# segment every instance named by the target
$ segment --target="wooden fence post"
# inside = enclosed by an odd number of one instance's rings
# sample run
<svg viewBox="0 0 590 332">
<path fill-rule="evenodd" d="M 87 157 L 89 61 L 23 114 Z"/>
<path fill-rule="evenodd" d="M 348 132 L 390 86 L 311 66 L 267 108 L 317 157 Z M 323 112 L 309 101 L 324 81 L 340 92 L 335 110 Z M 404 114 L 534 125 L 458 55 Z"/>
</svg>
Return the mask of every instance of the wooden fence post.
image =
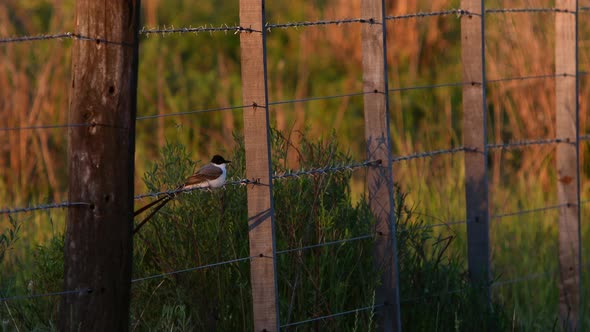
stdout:
<svg viewBox="0 0 590 332">
<path fill-rule="evenodd" d="M 477 149 L 477 152 L 465 152 L 465 185 L 468 246 L 468 270 L 472 283 L 484 297 L 488 301 L 490 301 L 490 283 L 491 277 L 490 258 L 488 173 L 487 156 L 488 158 L 486 118 L 485 53 L 484 39 L 485 19 L 485 9 L 482 0 L 461 0 L 461 9 L 469 12 L 461 18 L 461 41 L 463 72 L 463 82 L 470 83 L 463 86 L 463 136 L 464 146 Z"/>
<path fill-rule="evenodd" d="M 557 144 L 556 155 L 558 203 L 568 205 L 559 209 L 559 263 L 560 269 L 559 294 L 559 315 L 563 330 L 572 331 L 578 330 L 581 288 L 580 283 L 581 272 L 580 227 L 579 131 L 578 83 L 577 30 L 577 0 L 557 0 L 555 7 L 569 12 L 556 13 L 555 61 L 556 81 L 556 138 L 567 139 L 568 143 Z"/>
<path fill-rule="evenodd" d="M 279 331 L 278 294 L 277 290 L 274 227 L 274 214 L 272 200 L 272 177 L 271 170 L 269 128 L 269 117 L 267 88 L 266 53 L 266 37 L 264 0 L 240 0 L 240 26 L 251 31 L 243 31 L 240 35 L 241 57 L 241 67 L 244 105 L 254 105 L 243 110 L 246 163 L 246 175 L 248 179 L 256 179 L 260 183 L 247 188 L 250 252 L 251 256 L 257 256 L 251 260 L 251 273 L 254 331 Z"/>
<path fill-rule="evenodd" d="M 375 93 L 364 94 L 364 108 L 365 132 L 368 160 L 382 160 L 381 166 L 369 167 L 367 178 L 370 206 L 373 213 L 377 217 L 376 232 L 376 241 L 374 253 L 376 265 L 381 272 L 381 285 L 376 294 L 376 305 L 384 305 L 378 312 L 380 331 L 401 331 L 396 233 L 394 207 L 394 193 L 389 122 L 389 101 L 388 94 L 385 4 L 384 0 L 361 0 L 361 18 L 372 19 L 371 23 L 362 23 L 363 74 L 363 91 Z"/>
<path fill-rule="evenodd" d="M 74 207 L 69 209 L 65 242 L 65 265 L 64 290 L 81 290 L 76 293 L 63 296 L 60 317 L 60 331 L 128 331 L 131 270 L 132 266 L 132 233 L 136 99 L 138 52 L 139 1 L 90 1 L 78 0 L 76 6 L 75 31 L 77 35 L 73 43 L 73 62 L 69 117 L 69 123 L 86 123 L 92 125 L 69 128 L 69 202 L 89 202 L 90 206 Z"/>
</svg>

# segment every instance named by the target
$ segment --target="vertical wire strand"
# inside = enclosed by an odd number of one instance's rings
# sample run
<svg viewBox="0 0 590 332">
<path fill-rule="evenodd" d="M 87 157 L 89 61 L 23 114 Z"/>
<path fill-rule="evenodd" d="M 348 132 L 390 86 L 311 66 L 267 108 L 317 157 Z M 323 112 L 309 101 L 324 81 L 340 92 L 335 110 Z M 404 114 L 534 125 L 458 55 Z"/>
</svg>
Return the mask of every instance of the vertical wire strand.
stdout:
<svg viewBox="0 0 590 332">
<path fill-rule="evenodd" d="M 275 296 L 276 320 L 276 331 L 280 331 L 280 307 L 278 281 L 277 257 L 275 221 L 276 222 L 274 215 L 275 214 L 273 192 L 273 185 L 272 181 L 273 177 L 273 170 L 271 150 L 272 150 L 270 142 L 267 143 L 268 168 L 269 172 L 268 177 L 269 180 L 270 200 L 271 226 L 272 248 L 273 280 L 273 284 Z M 264 28 L 267 24 L 266 17 L 266 11 L 265 0 L 260 0 L 262 4 L 262 20 L 261 25 L 262 29 L 261 33 L 262 37 L 263 58 L 264 84 L 264 99 L 265 106 L 267 139 L 268 140 L 270 136 L 270 114 L 268 92 L 268 71 L 267 67 L 268 63 L 267 56 L 267 35 L 268 29 Z"/>
<path fill-rule="evenodd" d="M 577 192 L 576 201 L 577 206 L 578 238 L 578 264 L 578 276 L 579 284 L 578 288 L 579 296 L 579 303 L 580 311 L 583 311 L 584 298 L 582 272 L 582 262 L 583 264 L 582 253 L 581 216 L 581 188 L 580 165 L 580 115 L 579 94 L 580 90 L 579 55 L 579 1 L 575 0 L 575 7 L 574 18 L 575 32 L 574 36 L 575 50 L 574 52 L 575 60 L 575 119 L 576 126 L 575 127 L 576 139 L 575 143 L 576 147 L 576 176 L 577 180 L 576 187 Z M 579 313 L 577 319 L 577 326 L 582 328 L 582 320 L 583 314 Z"/>
<path fill-rule="evenodd" d="M 395 210 L 396 212 L 394 193 L 393 157 L 389 113 L 389 89 L 387 51 L 387 24 L 386 1 L 381 0 L 381 9 L 383 64 L 385 112 L 385 117 L 387 131 L 386 135 L 387 153 L 388 181 L 389 191 L 389 204 L 390 208 L 389 219 L 389 232 L 391 235 L 391 248 L 393 260 L 392 262 L 395 273 L 394 278 L 395 289 L 394 300 L 394 310 L 395 314 L 394 321 L 396 325 L 396 331 L 402 331 L 400 310 L 401 312 L 400 301 L 400 284 L 397 240 L 397 233 Z"/>
<path fill-rule="evenodd" d="M 481 0 L 481 49 L 482 62 L 481 66 L 482 76 L 482 106 L 481 104 L 483 115 L 483 143 L 484 165 L 484 191 L 486 194 L 487 211 L 486 211 L 488 246 L 487 250 L 489 254 L 491 245 L 489 238 L 490 228 L 490 202 L 489 179 L 489 166 L 488 162 L 489 158 L 488 130 L 487 125 L 488 120 L 487 101 L 487 85 L 483 82 L 487 82 L 486 58 L 485 39 L 486 24 L 485 22 L 486 14 L 485 0 Z M 490 258 L 488 258 L 487 267 L 488 278 L 491 278 L 491 270 L 492 270 Z M 488 303 L 491 307 L 491 288 L 486 289 L 487 294 L 486 295 Z"/>
</svg>

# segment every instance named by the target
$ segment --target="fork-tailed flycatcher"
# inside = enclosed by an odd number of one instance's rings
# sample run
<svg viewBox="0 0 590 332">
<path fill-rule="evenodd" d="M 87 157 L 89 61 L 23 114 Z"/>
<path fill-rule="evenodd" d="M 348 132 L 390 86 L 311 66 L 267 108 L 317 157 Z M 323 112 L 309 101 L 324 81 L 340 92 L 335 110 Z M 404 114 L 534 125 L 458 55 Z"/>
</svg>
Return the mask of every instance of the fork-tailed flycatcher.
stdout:
<svg viewBox="0 0 590 332">
<path fill-rule="evenodd" d="M 156 205 L 149 215 L 136 226 L 133 233 L 135 233 L 160 209 L 182 191 L 197 188 L 217 188 L 221 187 L 225 184 L 227 173 L 226 168 L 226 164 L 232 162 L 219 155 L 215 155 L 212 159 L 210 163 L 203 166 L 192 175 L 185 180 L 184 184 L 178 187 L 176 192 L 163 196 L 135 211 L 134 216 L 136 216 L 153 206 Z"/>
</svg>

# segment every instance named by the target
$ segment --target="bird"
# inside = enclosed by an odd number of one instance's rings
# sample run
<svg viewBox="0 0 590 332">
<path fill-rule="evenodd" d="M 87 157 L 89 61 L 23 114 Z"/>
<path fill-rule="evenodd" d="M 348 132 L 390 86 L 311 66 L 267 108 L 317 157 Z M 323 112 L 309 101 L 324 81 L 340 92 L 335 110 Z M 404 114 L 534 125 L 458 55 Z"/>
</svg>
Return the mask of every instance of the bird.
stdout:
<svg viewBox="0 0 590 332">
<path fill-rule="evenodd" d="M 148 216 L 143 219 L 135 228 L 133 232 L 134 234 L 159 210 L 167 203 L 174 198 L 181 192 L 188 190 L 199 188 L 209 188 L 213 189 L 222 187 L 226 181 L 227 174 L 226 165 L 232 161 L 224 159 L 221 155 L 214 155 L 210 162 L 200 168 L 185 180 L 183 184 L 178 187 L 172 194 L 165 195 L 146 205 L 134 212 L 134 217 L 154 206 L 155 206 Z"/>
</svg>

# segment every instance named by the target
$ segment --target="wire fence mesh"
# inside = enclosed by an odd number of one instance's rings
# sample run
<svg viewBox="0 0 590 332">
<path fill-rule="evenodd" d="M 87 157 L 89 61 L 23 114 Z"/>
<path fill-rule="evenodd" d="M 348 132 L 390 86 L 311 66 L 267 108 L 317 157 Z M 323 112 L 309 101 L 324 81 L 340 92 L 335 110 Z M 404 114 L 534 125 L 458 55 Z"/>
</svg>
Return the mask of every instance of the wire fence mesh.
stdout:
<svg viewBox="0 0 590 332">
<path fill-rule="evenodd" d="M 223 25 L 221 26 L 142 28 L 139 35 L 164 37 L 171 34 L 181 34 L 224 33 L 228 34 L 251 33 L 261 33 L 262 31 L 236 25 Z M 320 176 L 366 168 L 381 166 L 382 160 L 370 160 L 342 165 L 331 165 L 310 169 L 304 169 L 272 175 L 272 180 L 284 180 L 308 176 Z M 267 24 L 265 28 L 269 33 L 276 29 L 288 29 L 321 26 L 352 24 L 382 24 L 378 18 L 346 18 L 340 19 Z M 43 34 L 32 36 L 0 37 L 0 44 L 74 39 L 110 43 L 119 43 L 99 38 L 91 37 L 69 32 L 50 34 Z M 543 138 L 488 144 L 484 146 L 488 149 L 497 150 L 559 144 L 577 145 L 580 141 L 564 138 Z M 577 11 L 558 8 L 494 8 L 485 10 L 485 14 L 542 14 L 558 13 L 577 14 L 581 12 L 590 11 L 590 7 L 579 7 Z M 462 146 L 446 149 L 429 151 L 391 157 L 391 161 L 395 163 L 458 153 L 484 153 L 475 148 Z M 442 11 L 425 12 L 391 16 L 385 16 L 386 21 L 394 21 L 443 16 L 453 16 L 458 19 L 467 16 L 481 16 L 481 14 L 459 9 L 450 9 Z M 140 121 L 168 117 L 176 117 L 206 113 L 239 110 L 253 106 L 264 107 L 266 106 L 250 104 L 224 107 L 206 108 L 174 113 L 139 116 L 135 120 Z M 62 202 L 1 209 L 0 214 L 11 214 L 32 212 L 42 210 L 90 206 L 92 202 Z M 247 262 L 261 256 L 250 256 L 133 279 L 132 283 L 168 277 L 173 275 L 241 262 Z M 272 101 L 267 106 L 273 106 L 359 96 L 381 93 L 376 91 L 362 91 L 331 95 Z M 507 77 L 485 80 L 486 85 L 514 81 L 551 79 L 570 77 L 578 77 L 587 73 L 579 70 L 576 74 L 562 73 Z M 275 255 L 285 254 L 374 238 L 375 234 L 366 234 L 358 236 L 276 251 Z M 94 123 L 72 123 L 70 124 L 43 124 L 18 127 L 1 127 L 0 132 L 45 129 L 61 129 L 101 125 Z M 576 202 L 564 203 L 492 215 L 491 219 L 499 219 L 569 207 L 579 204 Z M 364 311 L 381 309 L 383 305 L 373 305 L 296 322 L 288 322 L 280 327 L 286 328 Z M 92 289 L 80 289 L 60 292 L 13 296 L 0 298 L 0 302 L 4 302 L 73 294 L 92 294 Z M 440 88 L 447 87 L 456 88 L 474 84 L 474 82 L 452 82 L 435 84 L 389 88 L 388 93 Z M 534 273 L 516 278 L 494 282 L 491 287 L 496 287 L 556 275 L 556 271 Z M 170 195 L 202 189 L 176 189 L 135 195 L 134 200 Z M 227 182 L 226 186 L 247 185 L 259 185 L 257 179 L 232 179 Z M 470 222 L 460 220 L 424 225 L 430 228 L 467 224 Z M 459 292 L 462 290 L 453 290 L 430 295 L 426 297 L 439 297 Z M 402 303 L 424 300 L 425 296 L 412 298 L 400 299 Z M 579 135 L 578 140 L 588 140 L 590 135 Z M 590 202 L 584 199 L 581 203 Z"/>
</svg>

